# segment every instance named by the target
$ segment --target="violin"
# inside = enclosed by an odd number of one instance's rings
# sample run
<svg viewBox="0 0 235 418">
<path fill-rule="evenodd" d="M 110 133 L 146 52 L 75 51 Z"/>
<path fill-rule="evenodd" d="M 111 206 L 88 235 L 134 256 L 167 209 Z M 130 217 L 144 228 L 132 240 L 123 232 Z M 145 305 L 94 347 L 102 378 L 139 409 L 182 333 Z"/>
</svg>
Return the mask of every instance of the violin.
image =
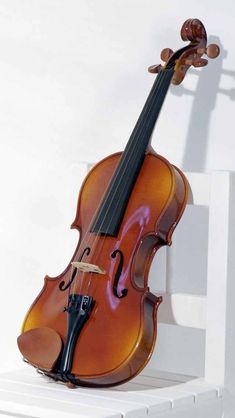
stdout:
<svg viewBox="0 0 235 418">
<path fill-rule="evenodd" d="M 179 221 L 186 206 L 189 186 L 183 172 L 154 151 L 151 145 L 151 136 L 170 84 L 180 84 L 189 68 L 206 66 L 208 60 L 202 57 L 205 52 L 210 59 L 219 56 L 219 47 L 214 44 L 207 46 L 206 30 L 199 19 L 189 19 L 182 25 L 181 38 L 189 44 L 174 52 L 168 48 L 162 50 L 161 57 L 164 64 L 149 66 L 149 71 L 157 75 L 150 93 L 124 150 L 109 156 L 98 163 L 88 174 L 83 183 L 78 200 L 76 218 L 71 226 L 80 232 L 79 242 L 72 258 L 66 269 L 57 277 L 46 276 L 44 286 L 40 293 L 27 312 L 18 341 L 18 345 L 25 361 L 35 367 L 42 373 L 69 386 L 106 387 L 123 383 L 137 375 L 145 366 L 149 360 L 153 351 L 157 334 L 157 311 L 163 297 L 151 293 L 148 284 L 148 273 L 155 253 L 164 245 L 171 245 L 173 232 Z"/>
</svg>

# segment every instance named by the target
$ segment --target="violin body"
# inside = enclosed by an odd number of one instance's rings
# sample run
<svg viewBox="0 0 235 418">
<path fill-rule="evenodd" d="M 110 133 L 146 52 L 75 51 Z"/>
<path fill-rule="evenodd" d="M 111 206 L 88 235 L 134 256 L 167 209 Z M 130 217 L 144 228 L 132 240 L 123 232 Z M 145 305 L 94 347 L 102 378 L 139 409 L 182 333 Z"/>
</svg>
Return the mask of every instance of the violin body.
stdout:
<svg viewBox="0 0 235 418">
<path fill-rule="evenodd" d="M 189 45 L 175 52 L 167 48 L 162 51 L 161 58 L 167 64 L 150 66 L 149 71 L 158 74 L 146 102 L 123 152 L 112 155 L 103 160 L 92 169 L 83 183 L 78 201 L 77 212 L 72 228 L 78 229 L 80 233 L 79 242 L 71 261 L 63 273 L 57 277 L 51 278 L 46 276 L 43 289 L 27 313 L 22 329 L 22 333 L 18 338 L 18 346 L 26 361 L 48 376 L 65 383 L 69 386 L 110 386 L 122 383 L 132 378 L 143 369 L 152 354 L 157 334 L 157 309 L 163 298 L 151 293 L 148 284 L 148 274 L 154 254 L 164 245 L 170 245 L 172 234 L 186 206 L 188 193 L 187 181 L 180 170 L 155 152 L 151 146 L 151 136 L 165 97 L 171 83 L 180 84 L 191 64 L 196 67 L 207 65 L 207 60 L 200 57 L 205 53 L 212 59 L 219 55 L 219 49 L 217 45 L 206 46 L 207 38 L 204 26 L 198 19 L 189 19 L 182 25 L 181 36 L 184 41 L 190 41 Z"/>
<path fill-rule="evenodd" d="M 146 364 L 152 354 L 157 332 L 157 308 L 162 299 L 150 293 L 148 285 L 148 274 L 154 254 L 162 246 L 170 243 L 172 233 L 181 216 L 187 201 L 187 182 L 182 172 L 171 165 L 167 160 L 150 150 L 146 155 L 142 168 L 142 175 L 138 177 L 125 213 L 118 236 L 101 238 L 93 247 L 94 237 L 89 237 L 90 246 L 94 248 L 85 258 L 86 262 L 102 265 L 106 272 L 105 276 L 93 273 L 92 284 L 88 285 L 86 279 L 74 291 L 84 294 L 91 292 L 96 302 L 91 312 L 89 320 L 82 330 L 77 342 L 71 371 L 81 385 L 107 386 L 121 383 L 136 375 Z M 67 305 L 68 291 L 61 291 L 58 284 L 69 281 L 71 264 L 67 268 L 60 276 L 53 278 L 46 277 L 43 290 L 28 312 L 23 327 L 24 332 L 33 328 L 49 327 L 55 330 L 65 342 L 67 331 L 67 321 L 66 312 L 62 308 Z M 80 230 L 80 244 L 87 232 L 95 211 L 120 159 L 120 154 L 115 154 L 103 160 L 91 170 L 84 182 L 79 197 L 76 218 L 71 227 Z M 114 291 L 114 276 L 119 260 L 110 256 L 117 250 L 122 252 L 123 262 L 117 288 L 118 298 Z M 77 259 L 81 250 L 79 244 L 72 259 Z M 127 294 L 121 298 L 123 288 L 127 290 Z"/>
</svg>

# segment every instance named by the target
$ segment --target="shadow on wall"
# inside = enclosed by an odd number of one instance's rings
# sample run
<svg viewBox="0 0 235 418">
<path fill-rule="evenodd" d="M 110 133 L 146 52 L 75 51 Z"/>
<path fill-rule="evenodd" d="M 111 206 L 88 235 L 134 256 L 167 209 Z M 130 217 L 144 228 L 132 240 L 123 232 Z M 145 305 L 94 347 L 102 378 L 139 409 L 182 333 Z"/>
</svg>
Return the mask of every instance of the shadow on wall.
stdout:
<svg viewBox="0 0 235 418">
<path fill-rule="evenodd" d="M 185 171 L 198 172 L 204 172 L 205 168 L 208 146 L 209 131 L 211 116 L 216 104 L 217 93 L 221 93 L 229 96 L 231 100 L 235 100 L 235 87 L 229 90 L 221 89 L 220 87 L 220 80 L 222 75 L 228 75 L 235 78 L 235 71 L 231 71 L 222 69 L 222 63 L 228 52 L 224 50 L 218 37 L 212 36 L 208 38 L 208 44 L 213 43 L 220 45 L 220 54 L 213 62 L 213 71 L 203 71 L 199 72 L 195 70 L 191 70 L 192 73 L 199 77 L 197 85 L 196 92 L 185 88 L 181 85 L 178 89 L 171 89 L 171 92 L 175 95 L 181 95 L 186 94 L 194 96 L 190 119 L 187 132 L 185 150 L 182 165 L 182 169 Z"/>
</svg>

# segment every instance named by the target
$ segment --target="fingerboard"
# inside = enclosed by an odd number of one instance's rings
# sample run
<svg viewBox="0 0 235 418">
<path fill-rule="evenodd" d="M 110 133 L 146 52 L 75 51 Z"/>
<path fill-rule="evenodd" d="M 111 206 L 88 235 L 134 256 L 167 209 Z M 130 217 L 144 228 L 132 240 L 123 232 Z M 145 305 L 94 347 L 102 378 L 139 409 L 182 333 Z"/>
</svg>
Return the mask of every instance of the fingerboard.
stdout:
<svg viewBox="0 0 235 418">
<path fill-rule="evenodd" d="M 117 235 L 133 188 L 143 163 L 147 149 L 149 145 L 153 130 L 161 109 L 175 69 L 167 69 L 160 72 L 155 81 L 145 104 L 128 142 L 102 201 L 99 207 L 94 220 L 90 229 L 91 232 L 113 236 Z"/>
</svg>

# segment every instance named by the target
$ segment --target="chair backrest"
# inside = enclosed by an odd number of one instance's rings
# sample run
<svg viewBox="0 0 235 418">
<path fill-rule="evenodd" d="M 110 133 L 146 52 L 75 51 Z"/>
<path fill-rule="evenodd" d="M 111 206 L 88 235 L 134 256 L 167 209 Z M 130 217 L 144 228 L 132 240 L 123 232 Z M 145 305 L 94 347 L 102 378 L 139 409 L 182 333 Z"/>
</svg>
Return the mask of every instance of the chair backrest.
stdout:
<svg viewBox="0 0 235 418">
<path fill-rule="evenodd" d="M 233 250 L 235 246 L 235 172 L 222 171 L 209 174 L 186 173 L 191 189 L 191 195 L 184 215 L 173 236 L 173 246 L 161 250 L 157 256 L 150 273 L 150 287 L 152 291 L 163 294 L 163 302 L 159 308 L 159 323 L 160 331 L 159 342 L 159 353 L 157 348 L 149 367 L 161 369 L 167 368 L 169 371 L 195 375 L 204 376 L 207 381 L 231 387 L 235 387 L 235 358 L 234 354 L 235 342 L 235 255 Z M 162 334 L 164 342 L 160 341 Z M 181 329 L 177 334 L 176 329 Z"/>
<path fill-rule="evenodd" d="M 196 376 L 203 376 L 207 382 L 222 385 L 235 393 L 235 239 L 235 172 L 229 171 L 215 171 L 210 173 L 186 173 L 190 188 L 189 201 L 184 214 L 173 235 L 173 243 L 171 247 L 164 247 L 156 254 L 151 268 L 149 280 L 150 290 L 158 294 L 163 294 L 163 303 L 159 306 L 158 321 L 158 337 L 157 344 L 147 369 L 162 370 L 168 372 Z M 87 164 L 89 170 L 94 164 Z"/>
</svg>

